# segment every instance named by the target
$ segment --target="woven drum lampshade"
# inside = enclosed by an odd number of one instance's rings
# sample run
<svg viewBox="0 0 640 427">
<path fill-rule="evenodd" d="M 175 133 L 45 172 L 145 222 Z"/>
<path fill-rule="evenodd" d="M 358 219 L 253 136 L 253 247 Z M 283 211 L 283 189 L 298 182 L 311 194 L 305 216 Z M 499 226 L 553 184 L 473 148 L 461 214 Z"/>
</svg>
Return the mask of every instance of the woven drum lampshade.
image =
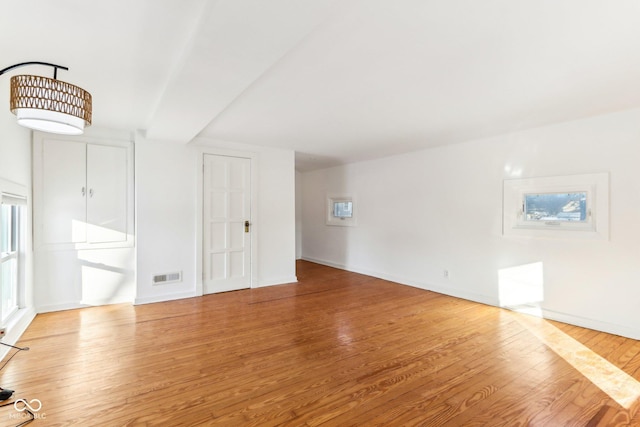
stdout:
<svg viewBox="0 0 640 427">
<path fill-rule="evenodd" d="M 31 75 L 17 75 L 10 78 L 10 109 L 17 117 L 18 124 L 33 129 L 48 132 L 71 135 L 78 135 L 83 133 L 85 126 L 90 126 L 92 117 L 92 98 L 90 93 L 77 86 L 55 79 Z"/>
</svg>

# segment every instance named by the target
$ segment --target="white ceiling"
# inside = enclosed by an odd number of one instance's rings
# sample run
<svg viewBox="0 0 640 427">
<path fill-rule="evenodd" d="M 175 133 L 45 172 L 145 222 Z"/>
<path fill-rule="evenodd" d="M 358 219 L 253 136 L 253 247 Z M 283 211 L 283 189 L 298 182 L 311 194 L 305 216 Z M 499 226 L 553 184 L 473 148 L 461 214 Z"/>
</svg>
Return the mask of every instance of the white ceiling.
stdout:
<svg viewBox="0 0 640 427">
<path fill-rule="evenodd" d="M 0 0 L 0 68 L 24 61 L 52 62 L 71 68 L 57 77 L 90 90 L 94 99 L 94 126 L 128 130 L 144 130 L 149 138 L 187 143 L 195 137 L 295 149 L 298 170 L 307 170 L 505 133 L 640 106 L 640 3 L 636 0 L 115 0 Z M 35 66 L 10 72 L 52 75 L 46 67 Z"/>
</svg>

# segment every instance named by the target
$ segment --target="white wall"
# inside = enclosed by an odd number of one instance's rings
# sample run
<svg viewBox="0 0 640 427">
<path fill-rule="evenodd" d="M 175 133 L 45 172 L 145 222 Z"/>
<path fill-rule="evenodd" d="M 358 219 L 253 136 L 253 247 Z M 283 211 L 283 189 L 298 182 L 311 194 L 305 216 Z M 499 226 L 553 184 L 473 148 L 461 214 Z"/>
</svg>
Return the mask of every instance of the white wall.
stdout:
<svg viewBox="0 0 640 427">
<path fill-rule="evenodd" d="M 0 116 L 0 176 L 5 179 L 29 187 L 31 183 L 31 131 L 16 124 L 15 116 L 9 112 L 3 110 Z"/>
<path fill-rule="evenodd" d="M 167 142 L 149 141 L 139 135 L 136 139 L 136 159 L 137 289 L 136 303 L 146 303 L 202 295 L 201 253 L 202 235 L 201 215 L 202 157 L 205 152 L 215 154 L 223 150 L 228 153 L 253 157 L 252 167 L 257 169 L 256 179 L 257 189 L 256 206 L 252 206 L 253 229 L 256 234 L 257 247 L 254 253 L 255 275 L 252 279 L 252 286 L 258 287 L 295 281 L 295 206 L 294 155 L 292 151 L 271 149 L 199 139 L 188 145 Z M 152 275 L 180 271 L 184 274 L 181 282 L 153 286 L 151 282 Z"/>
<path fill-rule="evenodd" d="M 140 303 L 182 298 L 196 295 L 196 221 L 197 151 L 192 147 L 174 143 L 165 143 L 149 141 L 137 136 L 135 147 L 136 217 L 136 231 L 137 287 L 136 302 Z M 182 282 L 156 286 L 152 286 L 152 276 L 170 272 L 182 272 Z"/>
<path fill-rule="evenodd" d="M 638 246 L 640 239 L 640 183 L 637 163 L 640 158 L 640 110 L 632 110 L 528 131 L 306 173 L 302 177 L 302 196 L 303 258 L 494 305 L 498 305 L 498 272 L 502 269 L 538 262 L 543 264 L 544 298 L 542 306 L 547 317 L 640 339 L 640 266 Z M 540 239 L 502 236 L 502 191 L 504 178 L 568 175 L 594 172 L 610 172 L 610 240 Z M 325 226 L 325 200 L 327 193 L 352 194 L 357 198 L 357 227 Z M 451 273 L 448 279 L 442 274 L 445 269 Z"/>
<path fill-rule="evenodd" d="M 296 282 L 295 249 L 295 159 L 293 150 L 261 149 L 257 152 L 258 160 L 258 204 L 257 208 L 258 256 L 258 278 L 254 286 L 265 286 Z"/>
</svg>

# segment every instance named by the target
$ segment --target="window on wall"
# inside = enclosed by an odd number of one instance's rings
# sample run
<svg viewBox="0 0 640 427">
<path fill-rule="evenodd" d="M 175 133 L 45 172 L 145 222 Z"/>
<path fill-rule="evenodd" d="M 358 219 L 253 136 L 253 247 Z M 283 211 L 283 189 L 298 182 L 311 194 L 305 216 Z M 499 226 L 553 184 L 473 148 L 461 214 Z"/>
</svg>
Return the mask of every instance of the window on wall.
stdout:
<svg viewBox="0 0 640 427">
<path fill-rule="evenodd" d="M 17 311 L 20 305 L 20 301 L 21 267 L 21 254 L 22 250 L 25 200 L 20 197 L 5 194 L 1 194 L 0 215 L 0 323 L 5 324 L 8 318 Z"/>
<path fill-rule="evenodd" d="M 503 196 L 503 234 L 508 235 L 530 237 L 585 238 L 608 239 L 609 183 L 607 173 L 505 180 Z"/>
<path fill-rule="evenodd" d="M 327 195 L 326 212 L 326 225 L 349 226 L 355 226 L 355 217 L 353 196 L 349 195 Z"/>
</svg>

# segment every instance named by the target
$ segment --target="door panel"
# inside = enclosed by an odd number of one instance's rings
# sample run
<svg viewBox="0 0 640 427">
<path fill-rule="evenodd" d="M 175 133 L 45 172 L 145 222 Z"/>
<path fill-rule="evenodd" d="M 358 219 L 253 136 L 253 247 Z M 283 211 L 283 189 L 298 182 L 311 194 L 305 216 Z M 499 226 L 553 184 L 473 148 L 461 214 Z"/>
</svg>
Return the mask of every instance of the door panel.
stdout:
<svg viewBox="0 0 640 427">
<path fill-rule="evenodd" d="M 42 175 L 43 201 L 43 219 L 42 242 L 46 244 L 85 242 L 86 238 L 86 153 L 85 143 L 54 140 L 47 140 L 42 147 L 43 160 Z"/>
<path fill-rule="evenodd" d="M 250 202 L 251 198 L 250 179 L 250 159 L 226 156 L 204 155 L 204 210 L 203 214 L 204 228 L 203 250 L 204 256 L 204 293 L 210 293 L 249 288 L 251 283 L 250 254 L 250 231 L 245 231 L 245 221 L 250 221 Z"/>
<path fill-rule="evenodd" d="M 92 243 L 123 242 L 127 241 L 127 198 L 122 195 L 127 195 L 127 149 L 122 147 L 95 145 L 88 144 L 87 149 L 87 240 Z"/>
</svg>

